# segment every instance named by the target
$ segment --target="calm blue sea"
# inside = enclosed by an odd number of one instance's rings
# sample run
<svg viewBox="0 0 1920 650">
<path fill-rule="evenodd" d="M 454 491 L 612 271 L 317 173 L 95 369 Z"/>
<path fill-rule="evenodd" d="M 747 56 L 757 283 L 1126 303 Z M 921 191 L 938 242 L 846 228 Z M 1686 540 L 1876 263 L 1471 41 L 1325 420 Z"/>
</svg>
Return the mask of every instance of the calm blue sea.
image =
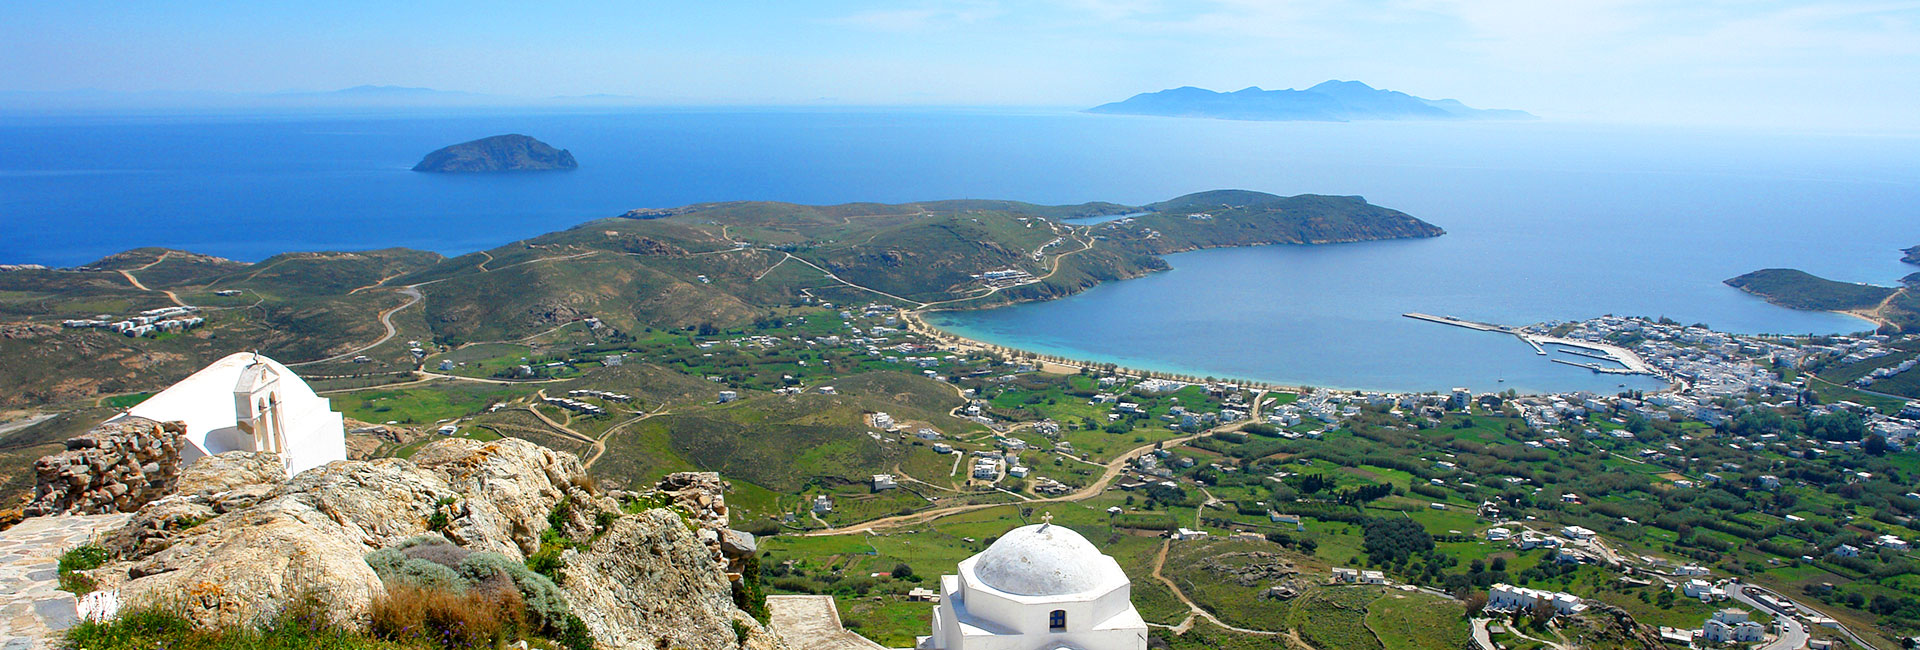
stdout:
<svg viewBox="0 0 1920 650">
<path fill-rule="evenodd" d="M 81 264 L 133 246 L 170 246 L 249 261 L 283 251 L 405 246 L 458 254 L 641 208 L 744 198 L 819 203 L 967 198 L 1143 203 L 1212 188 L 1361 195 L 1443 226 L 1450 234 L 1433 240 L 1206 251 L 1173 256 L 1171 272 L 1101 287 L 1066 300 L 942 317 L 946 327 L 1003 344 L 1171 370 L 1348 388 L 1427 389 L 1614 390 L 1621 380 L 1545 362 L 1512 338 L 1411 321 L 1399 314 L 1420 311 L 1514 324 L 1608 314 L 1662 315 L 1739 332 L 1842 332 L 1864 328 L 1850 318 L 1777 309 L 1720 284 L 1720 280 L 1764 266 L 1796 267 L 1832 277 L 1888 284 L 1914 270 L 1899 263 L 1897 249 L 1920 243 L 1920 139 L 1530 123 L 1260 123 L 1089 115 L 1066 112 L 931 110 L 662 110 L 608 112 L 0 118 L 0 263 Z M 525 133 L 573 151 L 582 169 L 562 174 L 451 176 L 407 172 L 425 152 L 458 141 L 508 132 Z"/>
</svg>

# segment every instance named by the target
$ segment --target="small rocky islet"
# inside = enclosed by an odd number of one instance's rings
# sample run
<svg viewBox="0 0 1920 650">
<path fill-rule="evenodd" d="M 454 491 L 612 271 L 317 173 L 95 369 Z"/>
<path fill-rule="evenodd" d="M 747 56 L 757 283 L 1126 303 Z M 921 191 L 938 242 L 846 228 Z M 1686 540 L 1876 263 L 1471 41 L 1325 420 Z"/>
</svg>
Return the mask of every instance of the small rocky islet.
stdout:
<svg viewBox="0 0 1920 650">
<path fill-rule="evenodd" d="M 426 155 L 412 170 L 418 172 L 457 173 L 524 171 L 566 171 L 576 169 L 578 165 L 570 151 L 556 148 L 529 135 L 507 134 L 478 139 L 441 148 Z"/>
</svg>

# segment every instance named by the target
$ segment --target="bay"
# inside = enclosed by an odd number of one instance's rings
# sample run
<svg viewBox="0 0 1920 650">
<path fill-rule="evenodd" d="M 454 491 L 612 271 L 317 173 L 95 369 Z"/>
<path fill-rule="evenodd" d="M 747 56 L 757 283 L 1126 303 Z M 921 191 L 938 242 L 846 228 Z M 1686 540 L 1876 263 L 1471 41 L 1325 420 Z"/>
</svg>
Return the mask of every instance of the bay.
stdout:
<svg viewBox="0 0 1920 650">
<path fill-rule="evenodd" d="M 1401 312 L 1420 311 L 1511 324 L 1612 314 L 1665 316 L 1736 332 L 1835 333 L 1866 328 L 1854 318 L 1777 309 L 1721 284 L 1720 280 L 1762 267 L 1793 267 L 1834 278 L 1889 284 L 1914 269 L 1899 263 L 1897 249 L 1920 243 L 1920 141 L 1910 137 L 1537 123 L 1264 123 L 1090 115 L 1051 110 L 705 109 L 648 111 L 0 117 L 0 263 L 81 264 L 127 248 L 163 245 L 250 261 L 283 251 L 413 247 L 457 255 L 644 207 L 745 199 L 822 203 L 991 197 L 1062 204 L 1096 200 L 1138 204 L 1214 188 L 1357 195 L 1447 228 L 1447 236 L 1427 240 L 1204 251 L 1171 256 L 1172 271 L 1104 286 L 1063 300 L 938 317 L 942 326 L 995 343 L 1165 370 L 1347 388 L 1616 390 L 1621 379 L 1548 363 L 1514 339 L 1403 319 Z M 446 144 L 501 133 L 524 133 L 573 151 L 582 168 L 570 173 L 464 176 L 409 173 L 421 155 Z"/>
</svg>

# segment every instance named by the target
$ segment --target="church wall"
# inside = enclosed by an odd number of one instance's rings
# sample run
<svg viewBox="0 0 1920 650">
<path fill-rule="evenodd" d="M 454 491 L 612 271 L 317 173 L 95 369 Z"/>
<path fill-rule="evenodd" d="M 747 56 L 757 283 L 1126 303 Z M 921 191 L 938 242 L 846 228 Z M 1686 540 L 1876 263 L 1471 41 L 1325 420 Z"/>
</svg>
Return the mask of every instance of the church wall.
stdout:
<svg viewBox="0 0 1920 650">
<path fill-rule="evenodd" d="M 289 476 L 337 460 L 347 460 L 344 432 L 344 420 L 342 414 L 331 411 L 323 400 L 321 405 L 297 416 L 288 418 L 285 431 L 287 449 L 283 456 L 287 459 Z"/>
</svg>

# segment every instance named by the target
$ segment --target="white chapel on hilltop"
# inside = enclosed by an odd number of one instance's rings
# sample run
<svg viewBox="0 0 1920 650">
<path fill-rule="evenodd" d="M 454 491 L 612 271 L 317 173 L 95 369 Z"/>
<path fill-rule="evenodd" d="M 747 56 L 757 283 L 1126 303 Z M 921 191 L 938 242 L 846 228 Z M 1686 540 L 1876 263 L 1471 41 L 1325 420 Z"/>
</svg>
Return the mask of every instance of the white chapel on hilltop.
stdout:
<svg viewBox="0 0 1920 650">
<path fill-rule="evenodd" d="M 1148 640 L 1147 625 L 1130 602 L 1130 581 L 1118 564 L 1073 530 L 1050 523 L 1050 514 L 1046 523 L 1021 527 L 1008 532 L 984 551 L 959 563 L 958 574 L 941 577 L 941 601 L 933 613 L 931 635 L 918 638 L 918 650 L 1145 650 Z"/>
<path fill-rule="evenodd" d="M 342 414 L 331 410 L 330 400 L 320 397 L 286 366 L 256 353 L 232 353 L 144 401 L 114 419 L 136 417 L 159 422 L 184 421 L 188 447 L 182 451 L 182 462 L 230 451 L 266 451 L 280 454 L 290 475 L 337 460 L 346 460 L 344 420 Z"/>
</svg>

